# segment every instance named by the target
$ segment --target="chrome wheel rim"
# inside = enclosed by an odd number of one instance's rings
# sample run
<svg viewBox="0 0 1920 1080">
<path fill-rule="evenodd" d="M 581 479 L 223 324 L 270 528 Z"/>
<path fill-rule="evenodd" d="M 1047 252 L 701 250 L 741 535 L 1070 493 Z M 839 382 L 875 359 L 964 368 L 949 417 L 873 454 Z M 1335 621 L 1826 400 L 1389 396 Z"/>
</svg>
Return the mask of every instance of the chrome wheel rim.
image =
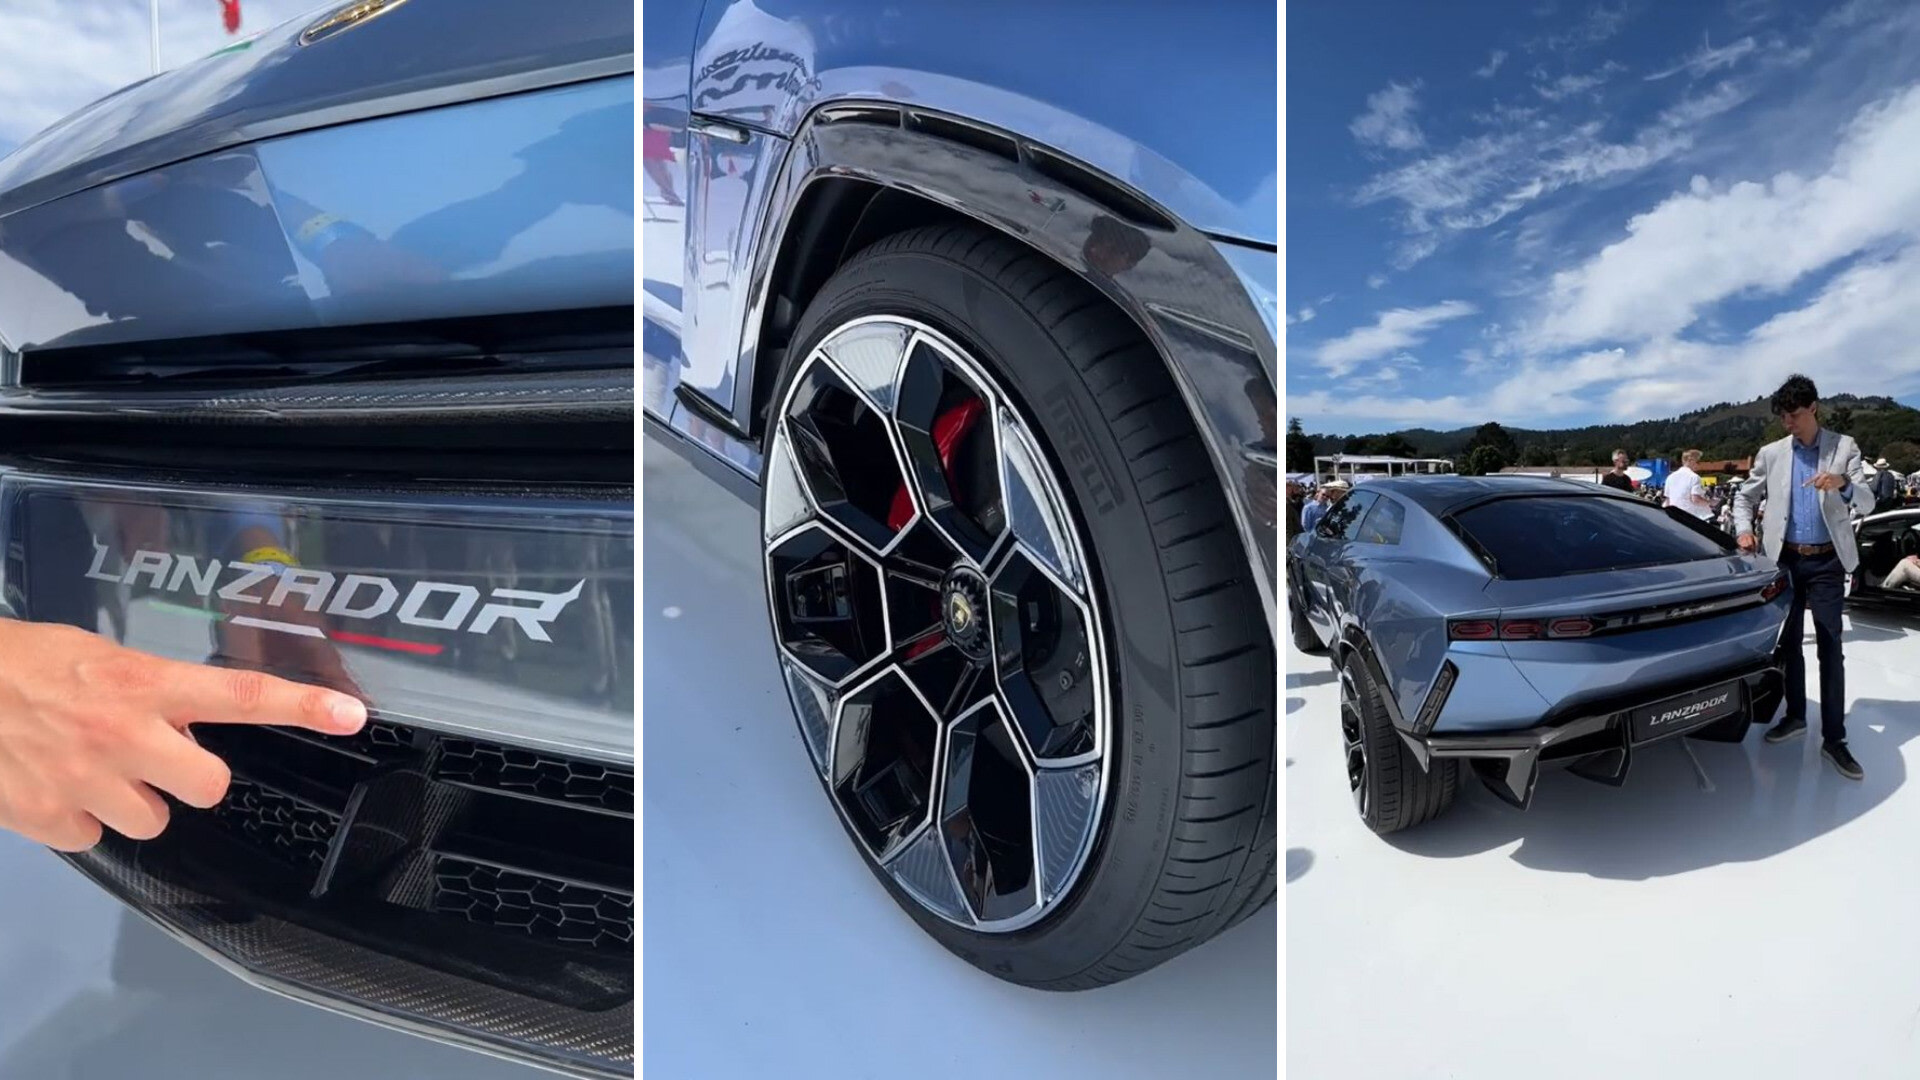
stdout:
<svg viewBox="0 0 1920 1080">
<path fill-rule="evenodd" d="M 1368 809 L 1367 758 L 1357 688 L 1350 674 L 1343 670 L 1340 675 L 1341 697 L 1341 730 L 1345 763 L 1350 792 L 1357 810 L 1364 816 Z"/>
<path fill-rule="evenodd" d="M 773 418 L 763 497 L 763 563 L 780 663 L 805 746 L 834 806 L 866 853 L 920 906 L 951 923 L 982 933 L 1006 933 L 1028 927 L 1056 909 L 1082 875 L 1094 842 L 1110 772 L 1111 691 L 1102 612 L 1091 587 L 1083 541 L 1055 467 L 1005 391 L 953 341 L 924 323 L 898 316 L 869 316 L 837 327 L 803 360 Z"/>
</svg>

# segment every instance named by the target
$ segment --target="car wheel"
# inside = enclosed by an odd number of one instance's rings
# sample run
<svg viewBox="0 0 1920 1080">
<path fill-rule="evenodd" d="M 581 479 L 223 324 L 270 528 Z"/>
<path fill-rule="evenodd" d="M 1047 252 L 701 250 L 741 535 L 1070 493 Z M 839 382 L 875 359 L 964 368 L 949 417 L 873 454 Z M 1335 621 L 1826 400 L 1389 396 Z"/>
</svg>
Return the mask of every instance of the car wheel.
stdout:
<svg viewBox="0 0 1920 1080">
<path fill-rule="evenodd" d="M 1340 714 L 1344 761 L 1350 790 L 1361 817 L 1372 831 L 1385 835 L 1435 819 L 1450 806 L 1457 794 L 1459 763 L 1456 759 L 1431 759 L 1431 768 L 1424 768 L 1393 727 L 1381 699 L 1381 691 L 1356 654 L 1350 654 L 1339 670 Z"/>
<path fill-rule="evenodd" d="M 1224 497 L 1168 373 L 1139 331 L 1079 278 L 980 227 L 938 227 L 896 234 L 857 254 L 826 283 L 800 320 L 772 401 L 761 491 L 769 601 L 784 674 L 808 755 L 863 859 L 906 912 L 947 948 L 996 976 L 1033 987 L 1082 990 L 1135 975 L 1215 935 L 1272 899 L 1275 891 L 1275 651 Z"/>
</svg>

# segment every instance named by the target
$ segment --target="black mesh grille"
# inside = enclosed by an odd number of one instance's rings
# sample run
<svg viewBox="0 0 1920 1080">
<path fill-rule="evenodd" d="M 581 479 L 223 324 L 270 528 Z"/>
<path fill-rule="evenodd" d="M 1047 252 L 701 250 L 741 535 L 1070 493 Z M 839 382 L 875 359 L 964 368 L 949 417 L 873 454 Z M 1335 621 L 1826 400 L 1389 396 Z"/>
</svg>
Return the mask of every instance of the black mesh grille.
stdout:
<svg viewBox="0 0 1920 1080">
<path fill-rule="evenodd" d="M 633 899 L 627 894 L 445 856 L 436 863 L 434 910 L 457 914 L 475 922 L 521 931 L 533 936 L 594 947 L 631 946 L 633 935 Z"/>
<path fill-rule="evenodd" d="M 294 728 L 275 728 L 279 733 L 374 761 L 386 760 L 405 756 L 415 751 L 419 740 L 413 730 L 388 721 L 370 720 L 359 732 L 351 736 L 329 736 Z"/>
<path fill-rule="evenodd" d="M 632 948 L 632 770 L 460 738 L 375 720 L 353 737 L 337 738 L 294 729 L 221 727 L 195 730 L 201 741 L 228 761 L 235 775 L 227 796 L 210 815 L 243 844 L 298 872 L 292 884 L 327 897 L 369 898 L 471 927 L 588 950 L 623 952 Z"/>
<path fill-rule="evenodd" d="M 233 917 L 283 920 L 326 938 L 442 973 L 449 994 L 477 984 L 546 1005 L 595 1029 L 609 1009 L 631 1008 L 634 925 L 632 769 L 461 738 L 376 719 L 353 737 L 340 738 L 281 728 L 202 724 L 193 735 L 230 765 L 234 777 L 226 798 L 208 814 L 177 807 L 173 826 L 158 840 L 130 846 L 136 864 L 167 886 L 219 898 Z"/>
<path fill-rule="evenodd" d="M 441 741 L 441 751 L 435 771 L 436 778 L 450 782 L 551 801 L 595 807 L 623 814 L 633 813 L 633 772 L 597 763 L 571 760 L 524 750 L 459 739 Z"/>
<path fill-rule="evenodd" d="M 237 775 L 232 781 L 226 799 L 214 809 L 214 815 L 253 843 L 277 857 L 295 864 L 320 868 L 340 824 L 340 815 L 276 791 Z"/>
</svg>

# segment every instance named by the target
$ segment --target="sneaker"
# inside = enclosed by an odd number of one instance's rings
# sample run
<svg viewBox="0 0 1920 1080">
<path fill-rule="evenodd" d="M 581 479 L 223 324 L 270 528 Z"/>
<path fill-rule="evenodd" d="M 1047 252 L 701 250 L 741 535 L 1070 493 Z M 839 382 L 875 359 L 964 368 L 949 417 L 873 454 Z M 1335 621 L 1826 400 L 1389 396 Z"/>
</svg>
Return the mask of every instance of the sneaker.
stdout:
<svg viewBox="0 0 1920 1080">
<path fill-rule="evenodd" d="M 1863 779 L 1864 771 L 1851 754 L 1844 742 L 1828 742 L 1823 745 L 1822 753 L 1843 777 L 1857 781 Z"/>
<path fill-rule="evenodd" d="M 1780 743 L 1804 734 L 1807 727 L 1805 720 L 1791 717 L 1781 720 L 1765 734 L 1764 738 L 1767 743 Z"/>
</svg>

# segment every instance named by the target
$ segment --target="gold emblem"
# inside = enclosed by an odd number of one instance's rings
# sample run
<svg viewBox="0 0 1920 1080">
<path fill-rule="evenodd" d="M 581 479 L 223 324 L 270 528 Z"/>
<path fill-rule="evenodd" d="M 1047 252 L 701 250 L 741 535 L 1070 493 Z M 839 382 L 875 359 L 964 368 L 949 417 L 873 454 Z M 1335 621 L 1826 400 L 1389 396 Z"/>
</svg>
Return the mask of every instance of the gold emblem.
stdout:
<svg viewBox="0 0 1920 1080">
<path fill-rule="evenodd" d="M 338 8 L 306 28 L 299 38 L 302 45 L 310 45 L 318 41 L 349 29 L 401 5 L 406 0 L 357 0 Z"/>
<path fill-rule="evenodd" d="M 964 595 L 956 591 L 949 596 L 949 623 L 955 631 L 963 631 L 967 629 L 973 620 L 973 610 L 970 603 Z"/>
</svg>

